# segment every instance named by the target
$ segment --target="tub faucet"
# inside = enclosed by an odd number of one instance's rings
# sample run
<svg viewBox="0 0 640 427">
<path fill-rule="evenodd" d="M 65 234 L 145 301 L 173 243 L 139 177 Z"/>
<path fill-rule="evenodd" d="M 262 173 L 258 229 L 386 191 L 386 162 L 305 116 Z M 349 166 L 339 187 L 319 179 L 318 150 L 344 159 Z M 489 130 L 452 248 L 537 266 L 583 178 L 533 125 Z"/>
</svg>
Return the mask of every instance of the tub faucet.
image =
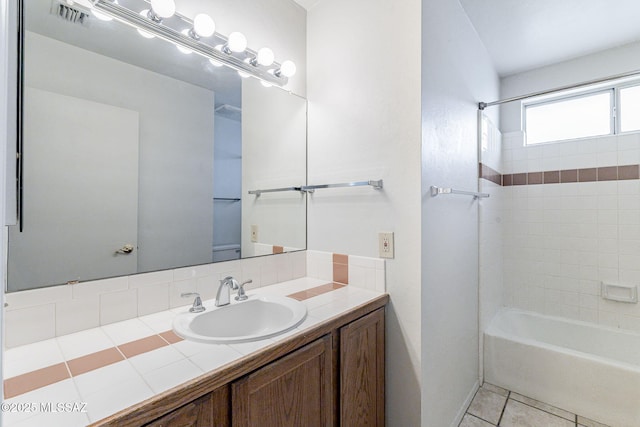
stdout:
<svg viewBox="0 0 640 427">
<path fill-rule="evenodd" d="M 230 296 L 231 290 L 236 290 L 240 287 L 236 279 L 230 276 L 228 276 L 221 280 L 217 293 L 216 300 L 214 306 L 218 307 L 230 304 Z"/>
</svg>

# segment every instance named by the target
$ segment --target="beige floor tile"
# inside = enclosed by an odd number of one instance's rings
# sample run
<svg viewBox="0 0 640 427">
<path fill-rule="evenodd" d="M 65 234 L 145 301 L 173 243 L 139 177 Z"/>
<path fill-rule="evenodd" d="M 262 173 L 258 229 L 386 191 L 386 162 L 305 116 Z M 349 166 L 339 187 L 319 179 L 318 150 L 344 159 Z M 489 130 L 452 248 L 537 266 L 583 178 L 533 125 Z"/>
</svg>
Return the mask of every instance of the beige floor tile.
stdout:
<svg viewBox="0 0 640 427">
<path fill-rule="evenodd" d="M 606 425 L 598 422 L 579 416 L 578 415 L 577 422 L 578 420 L 578 425 L 582 427 L 609 427 Z"/>
<path fill-rule="evenodd" d="M 476 394 L 467 412 L 470 414 L 495 425 L 498 423 L 507 398 L 496 393 L 480 388 Z"/>
<path fill-rule="evenodd" d="M 526 404 L 566 419 L 574 422 L 576 418 L 575 414 L 571 413 L 567 411 L 533 399 L 520 395 L 516 393 L 512 392 L 509 397 L 512 399 Z"/>
<path fill-rule="evenodd" d="M 548 413 L 512 399 L 509 399 L 505 408 L 500 425 L 502 427 L 574 427 L 576 423 Z"/>
<path fill-rule="evenodd" d="M 509 395 L 509 391 L 505 389 L 486 382 L 482 385 L 483 390 L 484 389 L 506 397 Z"/>
<path fill-rule="evenodd" d="M 489 423 L 474 416 L 466 413 L 458 427 L 494 427 L 494 425 Z"/>
</svg>

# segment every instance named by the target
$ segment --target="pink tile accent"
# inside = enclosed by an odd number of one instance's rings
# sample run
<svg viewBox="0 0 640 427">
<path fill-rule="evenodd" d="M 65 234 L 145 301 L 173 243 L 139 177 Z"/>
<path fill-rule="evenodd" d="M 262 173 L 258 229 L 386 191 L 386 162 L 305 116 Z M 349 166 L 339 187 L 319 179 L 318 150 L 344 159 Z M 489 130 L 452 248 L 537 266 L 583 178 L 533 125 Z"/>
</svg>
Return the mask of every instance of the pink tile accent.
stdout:
<svg viewBox="0 0 640 427">
<path fill-rule="evenodd" d="M 543 173 L 541 172 L 530 172 L 527 179 L 528 185 L 533 185 L 542 184 L 543 182 Z"/>
<path fill-rule="evenodd" d="M 512 183 L 514 186 L 519 185 L 527 185 L 527 174 L 525 173 L 518 173 L 512 175 Z"/>
<path fill-rule="evenodd" d="M 333 281 L 340 283 L 348 284 L 348 255 L 333 253 Z"/>
<path fill-rule="evenodd" d="M 513 175 L 511 174 L 504 174 L 502 178 L 502 185 L 505 186 L 512 186 L 513 184 Z"/>
<path fill-rule="evenodd" d="M 70 378 L 69 371 L 65 363 L 61 363 L 44 368 L 4 380 L 4 398 L 11 398 L 52 384 Z"/>
<path fill-rule="evenodd" d="M 612 166 L 614 167 L 601 167 L 597 169 L 597 177 L 598 181 L 608 181 L 617 180 L 618 178 L 618 171 L 616 166 Z"/>
<path fill-rule="evenodd" d="M 173 344 L 184 340 L 183 338 L 175 334 L 172 330 L 168 330 L 159 334 L 162 338 L 170 344 Z"/>
<path fill-rule="evenodd" d="M 158 335 L 153 335 L 148 337 L 137 340 L 123 344 L 118 347 L 123 354 L 128 358 L 157 349 L 164 346 L 168 345 L 168 343 Z"/>
<path fill-rule="evenodd" d="M 282 246 L 276 246 L 274 245 L 272 249 L 272 253 L 275 254 L 279 254 L 284 253 L 284 247 Z"/>
<path fill-rule="evenodd" d="M 578 170 L 578 174 L 579 182 L 592 182 L 597 180 L 597 169 L 595 168 L 588 168 L 586 169 L 582 169 Z"/>
<path fill-rule="evenodd" d="M 621 180 L 640 179 L 640 165 L 626 165 L 624 166 L 618 166 L 618 179 Z"/>
<path fill-rule="evenodd" d="M 574 169 L 570 170 L 561 170 L 560 173 L 560 182 L 563 183 L 569 183 L 578 182 L 578 174 L 579 174 L 578 170 Z"/>
<path fill-rule="evenodd" d="M 67 361 L 68 366 L 72 376 L 76 376 L 87 372 L 101 368 L 125 359 L 115 346 L 98 352 Z"/>
<path fill-rule="evenodd" d="M 301 301 L 317 296 L 321 295 L 325 293 L 345 287 L 346 285 L 338 283 L 333 282 L 305 290 L 288 295 L 288 297 Z"/>
<path fill-rule="evenodd" d="M 546 184 L 555 183 L 559 183 L 560 181 L 560 171 L 545 171 L 543 175 L 543 182 Z"/>
</svg>

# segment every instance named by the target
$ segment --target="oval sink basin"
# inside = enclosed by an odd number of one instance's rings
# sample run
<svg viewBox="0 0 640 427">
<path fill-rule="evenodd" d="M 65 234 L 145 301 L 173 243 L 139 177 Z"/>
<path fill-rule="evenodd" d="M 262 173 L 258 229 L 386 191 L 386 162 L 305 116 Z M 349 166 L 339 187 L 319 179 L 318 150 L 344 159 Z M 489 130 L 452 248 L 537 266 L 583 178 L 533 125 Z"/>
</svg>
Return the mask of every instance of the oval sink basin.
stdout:
<svg viewBox="0 0 640 427">
<path fill-rule="evenodd" d="M 263 295 L 253 295 L 246 301 L 238 302 L 234 301 L 229 305 L 221 307 L 207 307 L 207 310 L 201 313 L 183 313 L 176 316 L 173 323 L 174 332 L 186 339 L 208 343 L 234 343 L 254 341 L 271 337 L 278 335 L 296 327 L 305 319 L 307 312 L 306 306 L 299 301 L 286 297 Z"/>
</svg>

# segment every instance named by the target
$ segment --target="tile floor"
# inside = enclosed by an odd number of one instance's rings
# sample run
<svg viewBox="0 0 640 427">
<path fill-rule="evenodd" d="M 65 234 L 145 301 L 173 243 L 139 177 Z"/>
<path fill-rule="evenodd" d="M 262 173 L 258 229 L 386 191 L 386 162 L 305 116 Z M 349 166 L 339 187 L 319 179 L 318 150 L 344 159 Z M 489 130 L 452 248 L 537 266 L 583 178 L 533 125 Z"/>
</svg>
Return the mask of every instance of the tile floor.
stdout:
<svg viewBox="0 0 640 427">
<path fill-rule="evenodd" d="M 477 392 L 461 422 L 458 427 L 493 427 L 497 426 L 504 427 L 609 427 L 602 424 L 547 404 L 518 394 L 490 384 L 485 383 Z"/>
</svg>

